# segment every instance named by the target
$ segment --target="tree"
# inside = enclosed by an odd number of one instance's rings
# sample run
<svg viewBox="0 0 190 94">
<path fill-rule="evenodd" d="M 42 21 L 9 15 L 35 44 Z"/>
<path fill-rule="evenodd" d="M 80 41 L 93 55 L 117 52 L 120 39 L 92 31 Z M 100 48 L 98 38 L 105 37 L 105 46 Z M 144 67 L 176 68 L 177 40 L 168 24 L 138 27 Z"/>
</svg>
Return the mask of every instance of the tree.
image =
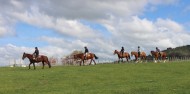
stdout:
<svg viewBox="0 0 190 94">
<path fill-rule="evenodd" d="M 75 51 L 71 52 L 72 53 L 68 55 L 61 59 L 62 64 L 65 65 L 76 65 L 78 61 L 76 60 L 74 60 L 73 55 L 83 53 L 82 51 L 74 50 Z"/>
</svg>

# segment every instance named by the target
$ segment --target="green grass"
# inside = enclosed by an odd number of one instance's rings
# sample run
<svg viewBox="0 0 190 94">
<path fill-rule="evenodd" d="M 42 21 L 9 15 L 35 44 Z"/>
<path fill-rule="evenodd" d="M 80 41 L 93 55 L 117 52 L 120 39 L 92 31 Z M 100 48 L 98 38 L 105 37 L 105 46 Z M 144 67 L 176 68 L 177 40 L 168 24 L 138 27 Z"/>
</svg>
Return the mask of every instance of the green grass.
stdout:
<svg viewBox="0 0 190 94">
<path fill-rule="evenodd" d="M 173 63 L 161 63 L 131 64 L 133 63 L 127 64 L 128 63 L 122 64 L 101 64 L 93 66 L 94 65 L 88 66 L 64 66 L 52 67 L 50 70 L 46 65 L 45 69 L 40 69 L 42 68 L 38 66 L 36 70 L 26 68 L 14 67 L 16 68 L 2 67 L 0 69 L 0 94 L 190 94 L 190 62 L 182 62 L 178 63 L 177 62 Z"/>
</svg>

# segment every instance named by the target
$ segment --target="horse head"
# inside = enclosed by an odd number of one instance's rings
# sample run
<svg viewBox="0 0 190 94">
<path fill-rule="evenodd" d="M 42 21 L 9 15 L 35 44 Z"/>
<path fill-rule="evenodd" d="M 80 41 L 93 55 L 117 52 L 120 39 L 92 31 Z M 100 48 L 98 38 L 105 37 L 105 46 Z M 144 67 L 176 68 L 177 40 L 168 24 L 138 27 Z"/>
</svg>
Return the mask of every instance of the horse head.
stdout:
<svg viewBox="0 0 190 94">
<path fill-rule="evenodd" d="M 114 54 L 118 54 L 118 51 L 116 49 L 113 54 L 116 55 Z"/>
<path fill-rule="evenodd" d="M 77 59 L 77 55 L 73 55 L 73 59 Z"/>
<path fill-rule="evenodd" d="M 80 58 L 81 60 L 84 55 L 83 53 L 80 53 L 78 54 L 73 55 L 74 60 L 75 59 L 79 59 Z"/>
<path fill-rule="evenodd" d="M 155 51 L 151 51 L 151 54 L 154 55 L 155 53 Z"/>
<path fill-rule="evenodd" d="M 131 53 L 131 56 L 135 55 L 135 52 L 133 50 Z"/>
<path fill-rule="evenodd" d="M 158 52 L 154 51 L 151 51 L 152 56 L 158 56 Z"/>
<path fill-rule="evenodd" d="M 24 51 L 22 58 L 24 60 L 26 57 L 26 55 Z"/>
</svg>

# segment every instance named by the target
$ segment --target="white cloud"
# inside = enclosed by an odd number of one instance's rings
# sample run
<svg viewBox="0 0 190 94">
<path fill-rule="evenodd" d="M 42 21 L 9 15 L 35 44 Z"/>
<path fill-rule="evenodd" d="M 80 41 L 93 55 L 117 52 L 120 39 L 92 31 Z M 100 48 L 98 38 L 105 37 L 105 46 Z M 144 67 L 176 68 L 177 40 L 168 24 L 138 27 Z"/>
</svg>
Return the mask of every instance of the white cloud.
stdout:
<svg viewBox="0 0 190 94">
<path fill-rule="evenodd" d="M 190 34 L 186 32 L 185 33 L 184 27 L 180 24 L 170 19 L 163 19 L 159 18 L 154 22 L 155 21 L 151 21 L 145 18 L 142 19 L 136 16 L 134 16 L 129 19 L 130 20 L 121 19 L 117 22 L 115 22 L 115 19 L 110 20 L 109 22 L 105 22 L 104 24 L 113 35 L 115 40 L 113 40 L 115 44 L 120 45 L 126 45 L 131 50 L 136 50 L 136 48 L 138 45 L 143 46 L 147 52 L 150 50 L 155 49 L 156 46 L 161 47 L 159 48 L 165 49 L 168 47 L 174 47 L 182 45 L 186 45 L 190 43 L 190 42 L 186 41 L 188 37 L 189 38 L 190 38 Z M 185 36 L 185 40 L 184 38 Z"/>
<path fill-rule="evenodd" d="M 51 46 L 52 45 L 66 49 L 69 49 L 67 50 L 72 51 L 74 49 L 79 48 L 83 48 L 84 46 L 88 46 L 88 43 L 81 40 L 65 40 L 64 38 L 60 38 L 52 37 L 42 36 L 40 39 L 40 40 L 48 42 Z"/>
<path fill-rule="evenodd" d="M 12 21 L 9 20 L 9 18 L 7 18 L 7 20 L 0 14 L 0 37 L 2 37 L 2 36 L 6 36 L 6 35 L 14 35 L 15 34 L 14 31 L 11 26 L 13 24 L 11 23 Z M 10 23 L 9 22 L 10 22 Z"/>
<path fill-rule="evenodd" d="M 161 4 L 167 4 L 165 5 L 172 4 L 176 4 L 180 1 L 178 0 L 147 0 L 152 4 L 156 4 L 154 5 Z"/>
<path fill-rule="evenodd" d="M 65 36 L 81 38 L 92 38 L 97 37 L 100 35 L 92 29 L 87 26 L 84 25 L 77 20 L 67 20 L 63 18 L 55 18 L 39 12 L 38 8 L 32 7 L 31 10 L 32 10 L 31 13 L 27 12 L 22 13 L 14 12 L 12 15 L 18 19 L 23 22 L 25 22 L 29 24 L 44 28 L 52 29 L 61 34 L 65 35 Z"/>
<path fill-rule="evenodd" d="M 166 28 L 170 31 L 177 32 L 185 31 L 184 30 L 183 26 L 174 21 L 173 21 L 169 19 L 164 19 L 158 18 L 156 24 L 159 28 Z"/>
</svg>

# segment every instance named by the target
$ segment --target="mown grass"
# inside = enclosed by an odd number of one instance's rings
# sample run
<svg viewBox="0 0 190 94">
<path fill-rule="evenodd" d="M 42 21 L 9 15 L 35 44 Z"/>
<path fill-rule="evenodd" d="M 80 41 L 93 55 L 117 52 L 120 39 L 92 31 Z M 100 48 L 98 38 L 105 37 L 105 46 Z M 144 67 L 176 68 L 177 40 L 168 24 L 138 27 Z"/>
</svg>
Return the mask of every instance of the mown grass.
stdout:
<svg viewBox="0 0 190 94">
<path fill-rule="evenodd" d="M 36 70 L 25 68 L 15 67 L 16 68 L 2 67 L 0 69 L 0 94 L 190 94 L 190 62 L 182 62 L 178 63 L 178 62 L 173 63 L 169 63 L 160 63 L 154 64 L 156 63 L 136 64 L 132 63 L 128 64 L 129 63 L 121 64 L 101 64 L 93 66 L 62 66 L 52 67 L 50 70 L 46 65 L 45 69 L 40 69 L 42 68 L 38 66 Z"/>
</svg>

